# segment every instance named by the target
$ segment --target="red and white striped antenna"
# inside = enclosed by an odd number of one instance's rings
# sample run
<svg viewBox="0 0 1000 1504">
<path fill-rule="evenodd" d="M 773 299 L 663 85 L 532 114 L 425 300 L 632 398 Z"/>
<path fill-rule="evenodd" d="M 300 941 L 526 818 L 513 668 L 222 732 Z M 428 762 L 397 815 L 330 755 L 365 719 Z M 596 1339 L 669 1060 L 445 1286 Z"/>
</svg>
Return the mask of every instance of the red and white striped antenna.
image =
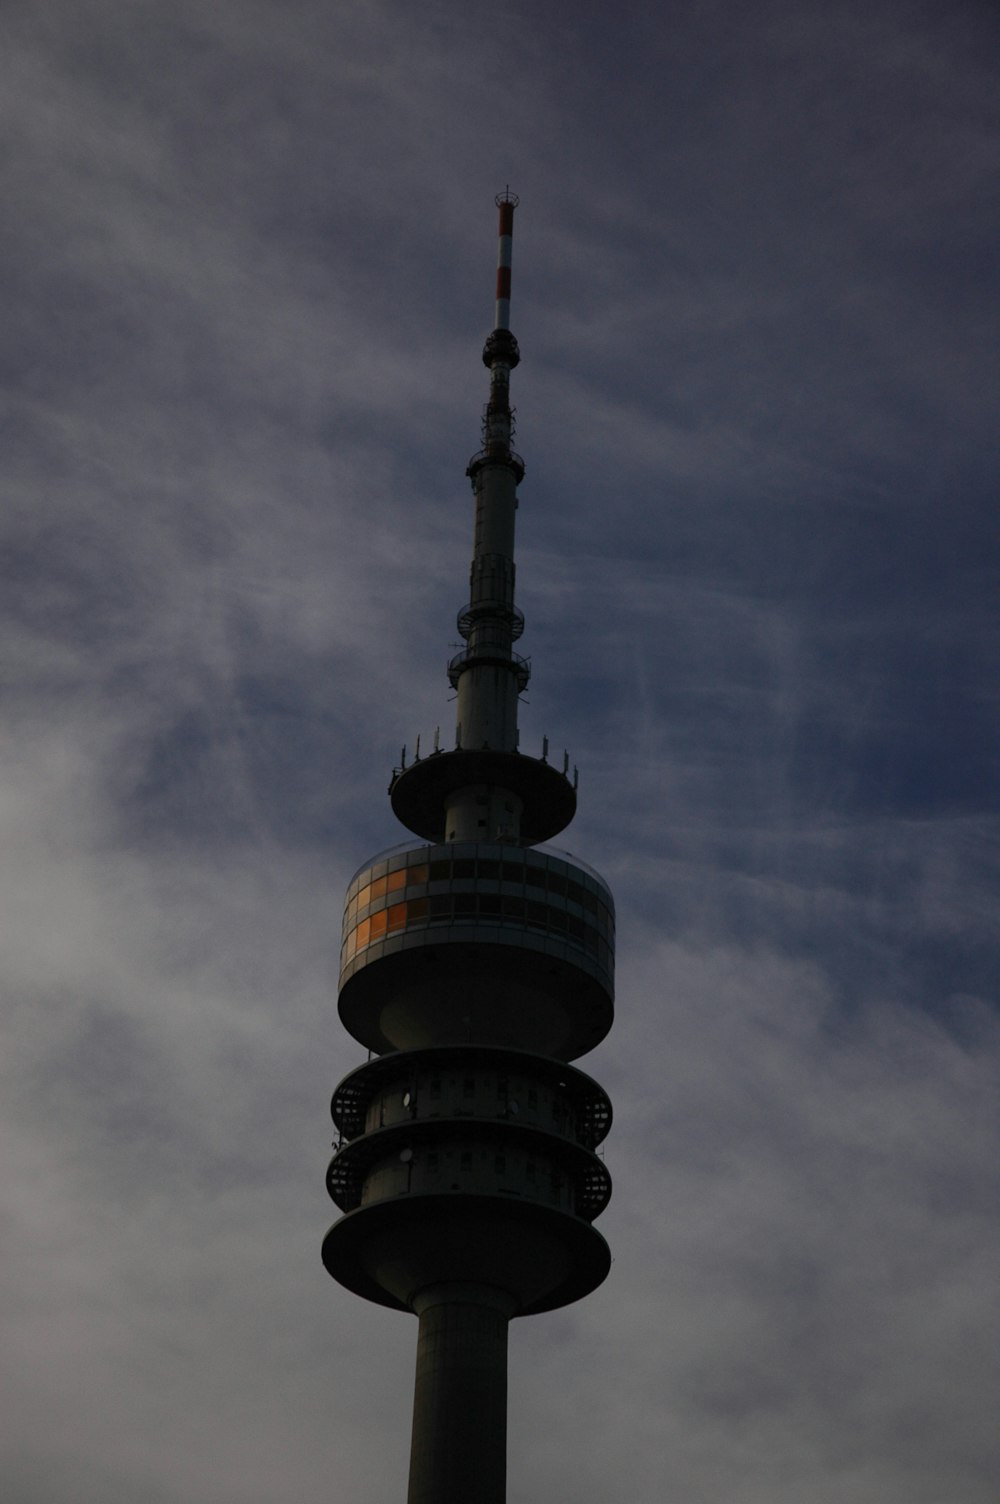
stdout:
<svg viewBox="0 0 1000 1504">
<path fill-rule="evenodd" d="M 495 201 L 499 210 L 495 329 L 510 330 L 510 306 L 513 218 L 519 199 L 506 187 L 503 193 L 497 195 Z"/>
</svg>

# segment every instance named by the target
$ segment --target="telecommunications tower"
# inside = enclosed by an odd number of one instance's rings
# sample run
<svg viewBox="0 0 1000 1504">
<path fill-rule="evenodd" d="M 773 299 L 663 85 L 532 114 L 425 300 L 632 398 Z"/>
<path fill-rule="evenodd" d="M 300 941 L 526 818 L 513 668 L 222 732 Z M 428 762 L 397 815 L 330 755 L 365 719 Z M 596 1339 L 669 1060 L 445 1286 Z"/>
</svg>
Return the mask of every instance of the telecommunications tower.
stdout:
<svg viewBox="0 0 1000 1504">
<path fill-rule="evenodd" d="M 370 1056 L 334 1090 L 331 1114 L 340 1137 L 326 1178 L 331 1197 L 344 1214 L 325 1236 L 322 1256 L 328 1272 L 351 1292 L 420 1318 L 408 1504 L 504 1504 L 506 1475 L 507 1328 L 510 1318 L 553 1310 L 591 1293 L 609 1272 L 610 1250 L 591 1223 L 609 1202 L 611 1178 L 596 1151 L 611 1125 L 611 1105 L 600 1085 L 570 1064 L 604 1039 L 613 1020 L 614 908 L 609 888 L 595 872 L 575 859 L 542 846 L 566 828 L 577 807 L 575 771 L 519 749 L 516 706 L 529 678 L 529 662 L 513 650 L 525 621 L 514 601 L 514 521 L 523 462 L 513 450 L 508 378 L 520 355 L 509 326 L 512 229 L 517 197 L 501 194 L 495 324 L 482 354 L 491 376 L 480 450 L 467 466 L 476 504 L 469 600 L 457 616 L 465 645 L 447 664 L 458 707 L 454 744 L 402 759 L 388 788 L 394 813 L 417 839 L 366 862 L 347 888 L 338 1003 L 341 1020 Z"/>
</svg>

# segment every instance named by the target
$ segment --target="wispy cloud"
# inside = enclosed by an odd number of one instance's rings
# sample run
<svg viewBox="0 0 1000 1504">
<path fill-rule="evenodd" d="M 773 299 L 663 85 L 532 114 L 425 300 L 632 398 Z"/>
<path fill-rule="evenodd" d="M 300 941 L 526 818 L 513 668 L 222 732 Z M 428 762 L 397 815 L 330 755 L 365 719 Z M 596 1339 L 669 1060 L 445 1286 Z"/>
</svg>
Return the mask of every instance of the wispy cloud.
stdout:
<svg viewBox="0 0 1000 1504">
<path fill-rule="evenodd" d="M 666 21 L 646 6 L 576 8 L 374 4 L 93 5 L 7 6 L 0 96 L 5 135 L 4 560 L 0 817 L 3 1014 L 3 1473 L 15 1504 L 166 1504 L 402 1494 L 412 1380 L 414 1325 L 334 1288 L 319 1263 L 329 1090 L 359 1058 L 335 1013 L 342 886 L 363 857 L 400 837 L 382 792 L 401 745 L 451 722 L 443 665 L 464 591 L 472 524 L 464 461 L 477 446 L 494 251 L 491 195 L 507 181 L 522 196 L 515 269 L 518 441 L 529 464 L 519 513 L 518 584 L 534 671 L 522 739 L 567 747 L 581 771 L 581 814 L 564 839 L 612 879 L 620 918 L 619 1023 L 592 1069 L 614 1095 L 612 1278 L 591 1300 L 513 1330 L 510 1494 L 815 1504 L 990 1504 L 996 1473 L 996 997 L 996 357 L 991 336 L 995 37 L 983 11 L 921 18 L 910 6 L 706 5 Z"/>
</svg>

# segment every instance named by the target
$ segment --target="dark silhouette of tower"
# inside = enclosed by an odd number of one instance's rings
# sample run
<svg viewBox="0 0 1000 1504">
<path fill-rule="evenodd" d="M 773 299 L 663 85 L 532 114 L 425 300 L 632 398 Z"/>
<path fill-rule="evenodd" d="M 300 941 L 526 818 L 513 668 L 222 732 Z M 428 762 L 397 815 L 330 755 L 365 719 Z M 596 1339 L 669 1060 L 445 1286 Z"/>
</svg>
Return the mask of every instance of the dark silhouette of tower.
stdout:
<svg viewBox="0 0 1000 1504">
<path fill-rule="evenodd" d="M 594 871 L 567 854 L 540 847 L 567 827 L 576 808 L 576 780 L 547 760 L 526 755 L 518 748 L 517 703 L 530 677 L 528 661 L 512 650 L 525 622 L 514 602 L 514 520 L 523 462 L 511 448 L 510 373 L 520 358 L 509 324 L 511 240 L 516 197 L 500 194 L 496 318 L 482 355 L 491 377 L 481 448 L 467 467 L 476 501 L 470 597 L 457 619 L 466 646 L 447 665 L 458 704 L 455 746 L 401 760 L 389 787 L 393 812 L 418 839 L 366 862 L 347 888 L 338 1004 L 343 1023 L 370 1055 L 333 1093 L 332 1113 L 340 1138 L 326 1178 L 330 1195 L 344 1214 L 323 1241 L 328 1273 L 356 1294 L 420 1318 L 408 1504 L 502 1504 L 505 1497 L 507 1328 L 510 1318 L 552 1310 L 590 1293 L 609 1272 L 609 1247 L 591 1224 L 610 1199 L 610 1177 L 595 1150 L 611 1126 L 610 1099 L 593 1080 L 570 1064 L 602 1041 L 613 1020 L 614 909 L 610 890 Z"/>
</svg>

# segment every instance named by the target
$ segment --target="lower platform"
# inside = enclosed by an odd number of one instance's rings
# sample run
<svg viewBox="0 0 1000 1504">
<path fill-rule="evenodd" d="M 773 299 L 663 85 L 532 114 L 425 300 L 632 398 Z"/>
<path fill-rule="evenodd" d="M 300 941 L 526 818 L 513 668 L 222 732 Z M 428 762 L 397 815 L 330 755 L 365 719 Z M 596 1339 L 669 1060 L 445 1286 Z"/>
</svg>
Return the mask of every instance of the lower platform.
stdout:
<svg viewBox="0 0 1000 1504">
<path fill-rule="evenodd" d="M 410 1310 L 421 1289 L 443 1283 L 471 1283 L 493 1286 L 509 1293 L 516 1303 L 515 1315 L 530 1315 L 560 1308 L 586 1296 L 605 1280 L 612 1260 L 606 1241 L 591 1225 L 573 1215 L 511 1198 L 456 1192 L 452 1194 L 412 1196 L 361 1207 L 336 1222 L 325 1237 L 321 1256 L 331 1277 L 357 1295 L 395 1310 Z"/>
</svg>

